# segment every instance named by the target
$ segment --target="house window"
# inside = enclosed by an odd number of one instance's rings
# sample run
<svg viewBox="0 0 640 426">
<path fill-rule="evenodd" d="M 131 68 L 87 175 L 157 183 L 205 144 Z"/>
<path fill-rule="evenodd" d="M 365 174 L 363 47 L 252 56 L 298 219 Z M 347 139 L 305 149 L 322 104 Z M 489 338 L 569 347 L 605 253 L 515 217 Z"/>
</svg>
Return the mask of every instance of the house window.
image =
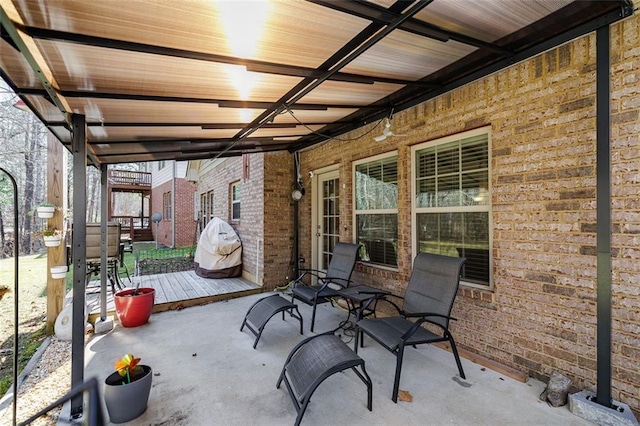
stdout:
<svg viewBox="0 0 640 426">
<path fill-rule="evenodd" d="M 356 240 L 362 245 L 361 258 L 365 262 L 396 268 L 397 264 L 398 232 L 398 181 L 397 153 L 391 153 L 354 163 L 355 201 L 355 218 Z"/>
<path fill-rule="evenodd" d="M 171 191 L 163 193 L 163 216 L 164 220 L 171 220 L 172 218 L 172 210 L 171 195 Z"/>
<path fill-rule="evenodd" d="M 214 191 L 212 190 L 207 193 L 209 200 L 208 204 L 209 208 L 208 213 L 208 222 L 213 219 L 214 215 Z"/>
<path fill-rule="evenodd" d="M 240 182 L 235 183 L 231 184 L 231 220 L 240 220 L 240 212 L 241 192 L 240 194 L 241 187 Z"/>
<path fill-rule="evenodd" d="M 200 195 L 201 205 L 201 211 L 200 211 L 202 223 L 202 228 L 204 228 L 207 224 L 213 217 L 214 207 L 214 191 L 211 190 Z"/>
<path fill-rule="evenodd" d="M 490 287 L 491 243 L 490 233 L 491 225 L 491 199 L 489 189 L 489 129 L 483 128 L 412 147 L 412 157 L 414 161 L 414 212 L 414 242 L 417 251 L 467 258 L 461 278 L 465 283 L 484 287 Z"/>
<path fill-rule="evenodd" d="M 166 161 L 164 160 L 162 160 L 158 162 L 158 170 L 162 170 L 165 166 L 166 165 Z"/>
</svg>

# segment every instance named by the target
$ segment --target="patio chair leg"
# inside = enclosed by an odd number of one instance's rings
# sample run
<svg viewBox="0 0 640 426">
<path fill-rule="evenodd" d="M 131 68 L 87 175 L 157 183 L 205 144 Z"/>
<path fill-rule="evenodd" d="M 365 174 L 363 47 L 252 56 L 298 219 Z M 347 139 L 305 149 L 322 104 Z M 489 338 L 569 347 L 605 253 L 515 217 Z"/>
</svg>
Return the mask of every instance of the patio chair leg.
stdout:
<svg viewBox="0 0 640 426">
<path fill-rule="evenodd" d="M 314 330 L 315 319 L 316 313 L 316 309 L 317 305 L 314 300 L 314 303 L 312 311 L 312 315 L 311 326 L 310 331 L 313 332 Z"/>
<path fill-rule="evenodd" d="M 354 351 L 357 355 L 358 351 L 358 347 L 363 348 L 364 346 L 364 332 L 360 328 L 356 326 L 355 340 L 354 345 Z"/>
<path fill-rule="evenodd" d="M 366 371 L 364 361 L 361 365 L 362 372 L 358 371 L 356 367 L 353 367 L 352 369 L 360 379 L 364 382 L 367 387 L 368 396 L 367 397 L 367 407 L 369 411 L 372 411 L 372 382 L 369 376 Z"/>
<path fill-rule="evenodd" d="M 354 346 L 354 351 L 357 355 L 358 351 L 358 346 L 359 340 L 363 338 L 362 332 L 358 329 L 356 330 Z M 364 346 L 359 346 L 362 347 Z"/>
<path fill-rule="evenodd" d="M 300 324 L 300 334 L 303 335 L 303 319 L 296 305 L 295 309 L 297 313 Z M 291 310 L 290 315 L 295 318 L 293 314 L 293 310 L 292 312 Z"/>
<path fill-rule="evenodd" d="M 304 415 L 310 400 L 310 398 L 307 398 L 303 403 L 299 409 L 294 426 L 299 426 Z"/>
<path fill-rule="evenodd" d="M 398 353 L 396 355 L 397 359 L 395 375 L 393 388 L 392 395 L 392 402 L 397 403 L 398 394 L 399 390 L 399 384 L 402 366 L 403 360 L 404 349 L 404 345 L 401 343 L 398 349 Z"/>
<path fill-rule="evenodd" d="M 462 379 L 466 379 L 461 362 L 459 356 L 453 337 L 450 333 L 447 332 L 448 339 L 450 343 L 455 359 L 459 372 L 460 376 Z"/>
</svg>

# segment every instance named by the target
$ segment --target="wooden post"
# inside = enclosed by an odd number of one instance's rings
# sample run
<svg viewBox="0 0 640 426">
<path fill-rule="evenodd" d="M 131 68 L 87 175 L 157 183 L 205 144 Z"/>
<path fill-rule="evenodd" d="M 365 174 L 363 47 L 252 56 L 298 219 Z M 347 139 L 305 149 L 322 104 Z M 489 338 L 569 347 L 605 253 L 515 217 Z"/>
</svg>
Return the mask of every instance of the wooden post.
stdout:
<svg viewBox="0 0 640 426">
<path fill-rule="evenodd" d="M 64 232 L 64 212 L 68 210 L 67 193 L 67 169 L 66 152 L 63 146 L 52 133 L 48 133 L 47 138 L 47 202 L 54 203 L 57 207 L 53 217 L 48 220 L 48 227 Z M 65 294 L 65 279 L 52 279 L 50 272 L 51 266 L 67 265 L 66 246 L 66 235 L 62 234 L 62 243 L 56 247 L 47 248 L 47 310 L 46 331 L 47 335 L 53 335 L 56 318 L 63 309 Z"/>
</svg>

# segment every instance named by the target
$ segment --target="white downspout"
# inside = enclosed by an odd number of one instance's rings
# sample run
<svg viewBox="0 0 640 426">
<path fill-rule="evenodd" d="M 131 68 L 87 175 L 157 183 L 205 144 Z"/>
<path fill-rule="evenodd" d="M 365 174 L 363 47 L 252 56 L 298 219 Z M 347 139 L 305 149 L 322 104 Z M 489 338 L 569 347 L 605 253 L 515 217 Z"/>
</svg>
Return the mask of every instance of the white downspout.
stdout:
<svg viewBox="0 0 640 426">
<path fill-rule="evenodd" d="M 262 239 L 258 237 L 257 241 L 256 256 L 256 278 L 257 284 L 261 285 L 262 284 L 262 280 L 259 273 L 260 260 L 261 248 Z"/>
<path fill-rule="evenodd" d="M 174 159 L 173 164 L 173 168 L 172 173 L 173 171 L 172 184 L 171 200 L 172 208 L 172 218 L 171 222 L 172 232 L 172 248 L 176 248 L 176 211 L 175 207 L 176 207 L 175 203 L 176 195 L 176 171 L 177 163 Z"/>
</svg>

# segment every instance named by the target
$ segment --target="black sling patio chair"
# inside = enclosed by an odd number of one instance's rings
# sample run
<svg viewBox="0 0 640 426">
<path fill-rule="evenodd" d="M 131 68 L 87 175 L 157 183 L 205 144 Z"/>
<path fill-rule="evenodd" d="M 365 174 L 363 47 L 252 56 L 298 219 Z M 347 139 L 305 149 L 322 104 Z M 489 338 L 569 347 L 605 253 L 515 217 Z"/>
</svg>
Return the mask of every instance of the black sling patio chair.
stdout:
<svg viewBox="0 0 640 426">
<path fill-rule="evenodd" d="M 411 276 L 403 300 L 402 308 L 385 298 L 398 312 L 398 316 L 365 319 L 358 321 L 354 349 L 357 353 L 359 339 L 363 338 L 363 332 L 396 356 L 396 368 L 392 396 L 393 403 L 397 402 L 404 351 L 406 346 L 449 341 L 461 378 L 466 379 L 453 337 L 449 330 L 449 320 L 456 320 L 450 316 L 459 285 L 461 269 L 467 259 L 425 253 L 421 253 L 416 256 Z M 426 323 L 438 328 L 436 332 L 429 330 L 421 325 Z"/>
<path fill-rule="evenodd" d="M 295 280 L 291 291 L 292 295 L 292 302 L 297 299 L 313 307 L 312 313 L 311 326 L 310 331 L 314 332 L 314 327 L 317 305 L 329 302 L 334 298 L 338 296 L 337 291 L 349 286 L 350 280 L 358 255 L 360 244 L 346 243 L 339 242 L 335 245 L 332 257 L 330 261 L 326 272 L 314 270 L 301 270 L 301 275 Z M 302 281 L 307 277 L 315 277 L 318 283 L 314 285 L 307 285 Z"/>
</svg>

